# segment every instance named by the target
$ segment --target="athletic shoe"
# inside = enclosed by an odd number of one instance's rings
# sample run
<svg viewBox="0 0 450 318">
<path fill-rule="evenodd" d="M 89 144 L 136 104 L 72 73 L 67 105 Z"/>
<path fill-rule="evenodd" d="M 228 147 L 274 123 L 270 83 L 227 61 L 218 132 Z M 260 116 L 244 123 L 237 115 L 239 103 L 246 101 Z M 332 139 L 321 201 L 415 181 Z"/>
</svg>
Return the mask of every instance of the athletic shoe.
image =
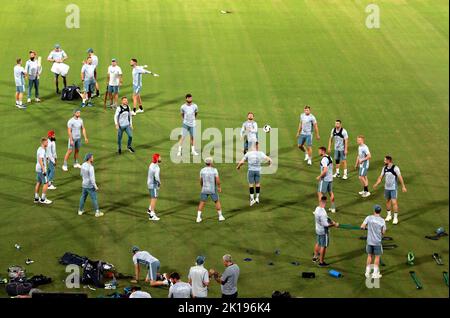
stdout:
<svg viewBox="0 0 450 318">
<path fill-rule="evenodd" d="M 335 178 L 340 178 L 340 174 L 338 173 L 336 173 L 332 176 Z"/>
<path fill-rule="evenodd" d="M 34 201 L 34 203 L 39 203 L 40 202 L 40 198 L 35 198 Z"/>
<path fill-rule="evenodd" d="M 63 165 L 62 168 L 63 171 L 68 171 L 68 169 L 67 165 Z"/>
<path fill-rule="evenodd" d="M 48 186 L 48 189 L 51 190 L 55 190 L 58 188 L 56 187 L 52 184 Z"/>
<path fill-rule="evenodd" d="M 182 156 L 182 152 L 180 151 L 178 151 L 177 154 L 178 157 Z"/>
<path fill-rule="evenodd" d="M 370 272 L 366 272 L 365 275 L 366 278 L 371 278 L 371 276 Z"/>
<path fill-rule="evenodd" d="M 372 276 L 373 279 L 379 279 L 383 276 L 379 273 L 373 273 Z"/>
<path fill-rule="evenodd" d="M 27 106 L 23 105 L 16 104 L 16 107 L 20 109 L 26 109 L 26 107 Z"/>
<path fill-rule="evenodd" d="M 256 198 L 255 201 L 258 205 L 260 202 L 259 198 Z"/>
<path fill-rule="evenodd" d="M 225 219 L 223 215 L 220 215 L 219 217 L 219 221 L 225 221 Z"/>
<path fill-rule="evenodd" d="M 198 156 L 199 155 L 195 150 L 191 150 L 193 151 L 191 152 L 193 156 Z"/>
<path fill-rule="evenodd" d="M 136 116 L 136 112 L 133 111 L 131 112 L 132 116 Z"/>
<path fill-rule="evenodd" d="M 78 163 L 76 163 L 72 166 L 75 168 L 80 169 L 81 167 L 82 166 Z"/>
<path fill-rule="evenodd" d="M 365 193 L 364 189 L 363 191 L 358 192 L 359 195 L 363 195 Z"/>
<path fill-rule="evenodd" d="M 135 112 L 138 113 L 144 113 L 144 110 L 143 109 L 139 109 Z"/>
<path fill-rule="evenodd" d="M 85 103 L 81 103 L 81 107 L 83 108 L 87 106 L 86 105 Z"/>
<path fill-rule="evenodd" d="M 325 262 L 321 263 L 319 263 L 318 266 L 321 267 L 326 267 L 330 265 L 331 264 L 329 264 Z"/>
<path fill-rule="evenodd" d="M 31 103 L 31 98 L 28 98 L 27 101 L 27 103 Z"/>
<path fill-rule="evenodd" d="M 309 156 L 307 154 L 304 159 L 304 161 L 305 161 L 309 160 Z"/>
<path fill-rule="evenodd" d="M 95 214 L 95 217 L 100 217 L 104 216 L 104 213 L 99 211 L 98 210 Z"/>
<path fill-rule="evenodd" d="M 398 224 L 399 222 L 398 218 L 394 217 L 393 222 L 394 225 Z"/>
<path fill-rule="evenodd" d="M 121 149 L 118 149 L 118 153 L 120 156 L 122 152 Z"/>
<path fill-rule="evenodd" d="M 84 214 L 84 211 L 78 211 L 78 215 L 81 216 Z"/>
<path fill-rule="evenodd" d="M 371 194 L 370 192 L 364 192 L 362 195 L 363 198 L 369 197 Z"/>
<path fill-rule="evenodd" d="M 308 159 L 307 164 L 307 165 L 311 166 L 312 164 L 312 163 L 311 159 Z"/>
<path fill-rule="evenodd" d="M 346 180 L 348 179 L 348 176 L 344 174 L 343 178 L 341 179 Z"/>
<path fill-rule="evenodd" d="M 336 213 L 336 209 L 335 208 L 331 208 L 328 210 L 332 213 Z"/>
<path fill-rule="evenodd" d="M 135 153 L 135 151 L 132 147 L 128 147 L 126 148 L 130 151 L 128 152 Z"/>
<path fill-rule="evenodd" d="M 36 98 L 35 101 L 35 102 L 40 103 L 41 102 L 40 98 Z"/>
<path fill-rule="evenodd" d="M 29 265 L 33 263 L 34 263 L 34 261 L 28 258 L 29 259 L 26 259 L 25 263 L 27 264 L 25 265 Z"/>
<path fill-rule="evenodd" d="M 386 222 L 388 222 L 392 220 L 392 215 L 389 214 L 385 219 Z"/>
<path fill-rule="evenodd" d="M 39 203 L 48 205 L 52 203 L 52 201 L 47 199 L 47 198 L 44 200 L 41 199 L 39 202 Z"/>
<path fill-rule="evenodd" d="M 202 218 L 201 217 L 197 217 L 196 222 L 197 223 L 198 223 L 202 222 Z"/>
<path fill-rule="evenodd" d="M 312 261 L 313 263 L 317 263 L 319 261 L 319 257 L 317 256 L 313 256 Z"/>
<path fill-rule="evenodd" d="M 253 206 L 256 202 L 256 200 L 252 199 L 254 200 L 250 200 L 250 206 Z"/>
<path fill-rule="evenodd" d="M 87 105 L 87 107 L 93 107 L 94 106 L 92 102 L 89 102 Z"/>
<path fill-rule="evenodd" d="M 158 221 L 161 219 L 157 216 L 156 215 L 155 213 L 152 217 L 152 215 L 149 216 L 149 220 L 154 221 Z"/>
</svg>

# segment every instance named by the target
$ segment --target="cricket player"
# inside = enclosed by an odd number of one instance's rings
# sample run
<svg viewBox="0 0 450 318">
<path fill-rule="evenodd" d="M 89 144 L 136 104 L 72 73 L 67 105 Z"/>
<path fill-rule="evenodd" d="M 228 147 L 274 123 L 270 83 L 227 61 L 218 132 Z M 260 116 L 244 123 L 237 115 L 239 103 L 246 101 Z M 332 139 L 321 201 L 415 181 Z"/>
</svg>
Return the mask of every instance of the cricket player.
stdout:
<svg viewBox="0 0 450 318">
<path fill-rule="evenodd" d="M 54 190 L 57 188 L 54 184 L 54 179 L 57 161 L 56 143 L 56 139 L 55 132 L 54 130 L 50 130 L 47 135 L 48 139 L 48 145 L 46 151 L 47 151 L 48 167 L 47 174 L 48 172 L 48 185 L 49 183 L 48 189 L 50 190 Z"/>
<path fill-rule="evenodd" d="M 14 76 L 16 88 L 16 92 L 15 96 L 16 102 L 16 106 L 20 109 L 26 109 L 26 106 L 22 104 L 23 95 L 25 90 L 25 76 L 26 72 L 24 68 L 22 66 L 22 60 L 23 59 L 19 58 L 16 60 L 16 64 L 14 68 Z"/>
<path fill-rule="evenodd" d="M 85 155 L 84 162 L 81 166 L 80 174 L 82 177 L 82 193 L 79 206 L 78 215 L 80 216 L 84 214 L 84 207 L 88 194 L 91 198 L 92 202 L 95 212 L 95 217 L 102 217 L 105 213 L 100 212 L 97 198 L 97 193 L 99 189 L 96 183 L 94 165 L 93 167 L 94 158 L 93 154 L 89 153 Z"/>
<path fill-rule="evenodd" d="M 64 50 L 62 50 L 60 44 L 55 44 L 54 49 L 50 53 L 47 59 L 48 61 L 53 63 L 51 70 L 55 75 L 56 94 L 60 94 L 59 85 L 59 76 L 62 75 L 64 88 L 67 86 L 67 75 L 69 71 L 70 67 L 64 63 L 68 58 L 68 57 Z"/>
<path fill-rule="evenodd" d="M 96 66 L 93 65 L 93 62 L 92 57 L 88 57 L 84 64 L 83 65 L 81 71 L 81 80 L 83 81 L 84 85 L 83 99 L 81 107 L 85 107 L 86 105 L 86 101 L 88 107 L 92 107 L 93 106 L 91 97 L 94 92 L 95 86 L 96 85 L 95 72 Z"/>
<path fill-rule="evenodd" d="M 335 127 L 331 130 L 331 134 L 329 139 L 328 148 L 328 154 L 331 154 L 331 148 L 333 140 L 334 142 L 334 157 L 336 165 L 336 171 L 333 177 L 340 178 L 340 166 L 342 162 L 343 168 L 343 178 L 345 181 L 348 177 L 347 164 L 348 144 L 348 140 L 349 136 L 345 128 L 343 128 L 341 120 L 337 119 L 335 122 Z"/>
<path fill-rule="evenodd" d="M 224 271 L 221 276 L 216 270 L 211 269 L 210 272 L 217 283 L 221 285 L 222 298 L 229 299 L 233 299 L 238 298 L 238 290 L 237 285 L 240 274 L 240 269 L 238 265 L 234 263 L 231 254 L 227 254 L 222 257 L 223 263 L 225 267 Z"/>
<path fill-rule="evenodd" d="M 367 229 L 367 240 L 366 251 L 368 255 L 366 265 L 366 270 L 365 274 L 366 278 L 371 278 L 378 279 L 382 277 L 379 270 L 380 258 L 383 253 L 382 243 L 382 239 L 386 231 L 386 226 L 385 221 L 380 215 L 382 209 L 380 205 L 375 205 L 373 215 L 367 216 L 361 225 L 361 229 Z M 371 277 L 372 261 L 374 260 L 373 269 L 373 273 Z"/>
<path fill-rule="evenodd" d="M 116 108 L 116 110 L 114 118 L 115 126 L 118 132 L 118 154 L 120 155 L 122 152 L 121 147 L 123 132 L 125 132 L 128 137 L 127 148 L 132 154 L 136 151 L 132 148 L 133 130 L 132 115 L 128 103 L 127 97 L 122 97 L 120 106 Z"/>
<path fill-rule="evenodd" d="M 198 113 L 198 106 L 193 102 L 193 98 L 191 94 L 186 94 L 185 99 L 186 97 L 186 102 L 181 106 L 180 110 L 183 121 L 182 135 L 180 139 L 179 144 L 177 156 L 182 156 L 182 145 L 185 139 L 188 134 L 190 135 L 190 139 L 191 151 L 192 155 L 197 156 L 198 154 L 195 149 L 195 134 L 196 120 Z"/>
<path fill-rule="evenodd" d="M 198 256 L 196 259 L 196 265 L 190 268 L 188 276 L 189 283 L 192 287 L 192 294 L 194 298 L 207 298 L 208 294 L 208 288 L 210 281 L 208 271 L 204 266 L 205 260 L 205 256 Z"/>
<path fill-rule="evenodd" d="M 110 102 L 111 108 L 117 107 L 118 103 L 119 90 L 123 83 L 122 72 L 122 70 L 120 66 L 118 66 L 117 61 L 114 57 L 111 62 L 111 64 L 108 68 L 107 76 L 108 82 L 108 89 L 107 93 L 109 94 L 110 98 Z"/>
<path fill-rule="evenodd" d="M 247 121 L 244 122 L 241 129 L 240 134 L 242 140 L 243 138 L 244 142 L 244 156 L 248 151 L 248 150 L 254 146 L 258 141 L 258 126 L 256 122 L 255 120 L 254 122 L 254 114 L 250 111 L 247 116 Z"/>
<path fill-rule="evenodd" d="M 384 161 L 384 166 L 382 169 L 381 174 L 378 178 L 375 184 L 373 185 L 374 189 L 380 184 L 383 178 L 385 178 L 385 189 L 384 194 L 386 201 L 387 216 L 385 220 L 387 222 L 392 221 L 392 208 L 394 212 L 393 223 L 394 225 L 398 224 L 398 202 L 397 198 L 398 192 L 398 182 L 399 180 L 402 187 L 402 192 L 407 192 L 403 177 L 402 176 L 399 167 L 393 164 L 393 160 L 391 156 L 385 156 Z"/>
<path fill-rule="evenodd" d="M 68 171 L 68 167 L 67 162 L 70 156 L 74 151 L 74 163 L 73 168 L 81 168 L 81 166 L 78 162 L 79 151 L 81 147 L 81 136 L 82 134 L 87 145 L 88 141 L 87 135 L 84 123 L 80 116 L 81 112 L 79 109 L 74 111 L 74 116 L 68 121 L 67 125 L 67 129 L 69 138 L 68 143 L 68 149 L 66 153 L 64 158 L 64 162 L 62 167 L 63 171 Z"/>
<path fill-rule="evenodd" d="M 48 139 L 44 137 L 45 138 L 41 138 L 41 144 L 37 151 L 36 157 L 37 157 L 36 165 L 35 169 L 36 173 L 36 181 L 35 190 L 34 203 L 49 204 L 53 203 L 46 198 L 46 193 L 48 188 L 47 169 L 47 153 L 46 149 L 48 145 Z M 42 194 L 39 198 L 39 191 L 42 184 Z"/>
<path fill-rule="evenodd" d="M 259 150 L 258 144 L 254 144 L 248 153 L 247 152 L 237 166 L 237 171 L 248 161 L 248 168 L 247 179 L 249 184 L 250 200 L 250 206 L 260 202 L 259 197 L 260 199 L 261 183 L 261 165 L 267 161 L 271 166 L 273 160 L 263 152 Z"/>
<path fill-rule="evenodd" d="M 148 269 L 148 273 L 145 279 L 145 282 L 149 282 L 151 287 L 167 286 L 171 285 L 166 274 L 160 275 L 158 272 L 160 268 L 160 261 L 156 258 L 146 251 L 140 251 L 139 247 L 135 246 L 132 249 L 133 256 L 132 258 L 135 269 L 135 279 L 130 282 L 134 284 L 138 283 L 140 274 L 141 266 Z"/>
<path fill-rule="evenodd" d="M 181 281 L 181 278 L 179 273 L 175 272 L 170 274 L 169 279 L 171 283 L 171 288 L 170 286 L 169 291 L 168 298 L 193 298 L 192 295 L 192 288 L 190 284 Z"/>
<path fill-rule="evenodd" d="M 97 70 L 99 62 L 97 54 L 96 56 L 92 48 L 87 49 L 88 57 L 91 57 L 92 61 L 92 65 L 95 67 L 94 74 L 95 81 L 96 97 L 98 97 L 100 96 L 99 85 L 97 79 Z"/>
<path fill-rule="evenodd" d="M 134 69 L 132 70 L 133 86 L 133 113 L 131 114 L 135 115 L 138 113 L 143 113 L 144 111 L 142 104 L 142 100 L 140 95 L 142 87 L 142 75 L 145 74 L 150 74 L 156 77 L 160 76 L 159 75 L 150 71 L 146 70 L 146 66 L 138 66 L 138 62 L 137 59 L 133 58 L 130 62 L 130 66 Z M 136 105 L 138 104 L 139 106 L 139 110 L 136 110 Z"/>
<path fill-rule="evenodd" d="M 365 143 L 365 138 L 362 134 L 357 137 L 358 150 L 358 154 L 356 160 L 355 169 L 359 169 L 359 174 L 358 172 L 360 182 L 363 186 L 363 190 L 358 193 L 364 198 L 370 196 L 371 193 L 369 192 L 368 187 L 369 184 L 367 175 L 369 167 L 369 163 L 371 158 L 371 154 L 368 147 Z"/>
<path fill-rule="evenodd" d="M 154 221 L 159 221 L 160 219 L 156 214 L 155 210 L 161 184 L 160 173 L 160 169 L 159 165 L 162 160 L 160 154 L 154 154 L 152 158 L 152 162 L 149 166 L 148 173 L 147 183 L 150 195 L 150 204 L 147 212 L 149 216 L 149 220 Z"/>
<path fill-rule="evenodd" d="M 312 165 L 312 142 L 313 130 L 315 131 L 317 140 L 320 140 L 318 125 L 315 116 L 311 114 L 311 108 L 308 104 L 304 108 L 304 113 L 302 113 L 300 117 L 300 121 L 297 133 L 298 142 L 298 146 L 301 151 L 305 152 L 305 160 L 308 165 Z M 305 143 L 307 148 L 305 150 Z"/>
<path fill-rule="evenodd" d="M 321 158 L 320 164 L 320 168 L 321 174 L 316 178 L 318 181 L 318 189 L 317 191 L 319 203 L 320 203 L 322 197 L 329 193 L 330 196 L 331 206 L 329 210 L 330 212 L 335 213 L 336 212 L 335 203 L 335 199 L 333 190 L 332 186 L 333 180 L 333 162 L 331 158 L 327 153 L 327 149 L 324 147 L 319 147 L 319 155 Z"/>
<path fill-rule="evenodd" d="M 218 193 L 221 193 L 221 185 L 218 170 L 213 167 L 213 158 L 209 157 L 205 159 L 206 168 L 205 166 L 200 172 L 200 185 L 202 189 L 201 194 L 200 202 L 198 208 L 196 223 L 203 222 L 201 217 L 205 204 L 209 196 L 214 202 L 218 213 L 219 221 L 224 221 L 225 219 L 222 213 L 221 205 Z"/>
<path fill-rule="evenodd" d="M 329 265 L 325 261 L 325 257 L 326 251 L 329 245 L 329 228 L 334 227 L 338 227 L 339 224 L 329 219 L 326 211 L 326 205 L 327 197 L 325 196 L 321 196 L 319 206 L 314 210 L 315 221 L 316 239 L 316 243 L 314 249 L 314 255 L 312 260 L 315 264 L 319 260 L 319 267 L 325 267 Z"/>
<path fill-rule="evenodd" d="M 27 103 L 31 103 L 32 89 L 35 88 L 35 101 L 39 103 L 41 101 L 39 97 L 39 79 L 42 72 L 42 66 L 38 64 L 38 59 L 37 55 L 35 51 L 29 51 L 29 59 L 26 63 L 25 68 L 26 75 L 28 79 L 28 94 Z"/>
</svg>

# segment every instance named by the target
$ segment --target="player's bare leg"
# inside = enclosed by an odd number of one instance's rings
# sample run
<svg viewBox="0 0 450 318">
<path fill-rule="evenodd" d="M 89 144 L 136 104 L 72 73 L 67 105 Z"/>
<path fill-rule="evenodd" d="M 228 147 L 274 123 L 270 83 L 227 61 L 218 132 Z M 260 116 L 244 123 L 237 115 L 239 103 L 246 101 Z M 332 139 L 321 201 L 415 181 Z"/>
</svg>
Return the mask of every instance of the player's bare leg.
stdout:
<svg viewBox="0 0 450 318">
<path fill-rule="evenodd" d="M 307 147 L 307 156 L 308 156 L 307 160 L 307 164 L 311 166 L 312 164 L 312 147 Z"/>
<path fill-rule="evenodd" d="M 372 255 L 370 254 L 368 254 L 366 264 L 366 270 L 365 274 L 366 278 L 370 278 L 372 262 Z"/>
<path fill-rule="evenodd" d="M 68 149 L 64 157 L 64 162 L 62 168 L 65 171 L 69 170 L 67 168 L 67 163 L 69 158 L 73 151 L 72 149 Z"/>
<path fill-rule="evenodd" d="M 223 217 L 222 210 L 220 200 L 219 200 L 215 202 L 215 206 L 218 214 L 219 220 L 219 221 L 223 221 L 226 219 Z"/>
</svg>

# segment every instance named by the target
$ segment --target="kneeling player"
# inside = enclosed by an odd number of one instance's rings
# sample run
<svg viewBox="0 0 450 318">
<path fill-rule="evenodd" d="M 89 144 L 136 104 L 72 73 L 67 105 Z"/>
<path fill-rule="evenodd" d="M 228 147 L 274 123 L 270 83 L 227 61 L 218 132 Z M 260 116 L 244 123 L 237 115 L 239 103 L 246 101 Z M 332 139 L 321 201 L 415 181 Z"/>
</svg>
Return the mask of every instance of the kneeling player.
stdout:
<svg viewBox="0 0 450 318">
<path fill-rule="evenodd" d="M 133 283 L 137 283 L 139 280 L 141 265 L 146 267 L 148 269 L 148 273 L 145 279 L 145 282 L 149 282 L 151 287 L 168 286 L 170 285 L 167 274 L 160 275 L 158 272 L 160 268 L 160 261 L 156 258 L 146 251 L 141 251 L 136 245 L 132 249 L 133 256 L 132 259 L 134 264 L 135 270 L 135 279 L 130 282 Z"/>
<path fill-rule="evenodd" d="M 332 188 L 333 176 L 333 163 L 331 158 L 327 155 L 325 147 L 319 147 L 319 154 L 321 157 L 320 165 L 321 173 L 316 179 L 319 181 L 318 188 L 318 199 L 320 203 L 322 197 L 329 193 L 331 202 L 331 208 L 329 209 L 332 213 L 336 212 L 335 206 L 335 202 L 334 193 Z"/>
</svg>

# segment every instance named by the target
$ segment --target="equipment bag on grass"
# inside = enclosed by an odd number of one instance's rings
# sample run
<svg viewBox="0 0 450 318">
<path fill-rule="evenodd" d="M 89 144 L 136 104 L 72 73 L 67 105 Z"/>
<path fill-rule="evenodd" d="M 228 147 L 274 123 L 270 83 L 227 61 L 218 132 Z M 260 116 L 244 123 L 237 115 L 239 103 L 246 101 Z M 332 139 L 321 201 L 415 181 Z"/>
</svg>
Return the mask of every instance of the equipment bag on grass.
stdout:
<svg viewBox="0 0 450 318">
<path fill-rule="evenodd" d="M 60 258 L 59 263 L 63 265 L 75 265 L 82 266 L 88 259 L 87 257 L 83 257 L 76 254 L 69 252 L 67 252 Z"/>
<path fill-rule="evenodd" d="M 27 295 L 33 287 L 32 284 L 25 281 L 12 281 L 6 285 L 6 291 L 9 296 Z"/>
<path fill-rule="evenodd" d="M 83 265 L 83 272 L 81 280 L 81 283 L 87 285 L 93 285 L 99 288 L 103 288 L 105 287 L 103 274 L 103 264 L 105 264 L 101 261 L 93 261 L 87 260 Z"/>
<path fill-rule="evenodd" d="M 52 279 L 41 274 L 42 275 L 36 275 L 27 280 L 28 283 L 32 284 L 33 288 L 35 288 L 42 285 L 48 284 L 52 282 Z"/>
<path fill-rule="evenodd" d="M 63 89 L 62 92 L 61 96 L 61 100 L 68 101 L 79 99 L 80 97 L 78 92 L 80 92 L 80 88 L 78 86 L 72 85 L 73 86 L 68 86 Z"/>
</svg>

